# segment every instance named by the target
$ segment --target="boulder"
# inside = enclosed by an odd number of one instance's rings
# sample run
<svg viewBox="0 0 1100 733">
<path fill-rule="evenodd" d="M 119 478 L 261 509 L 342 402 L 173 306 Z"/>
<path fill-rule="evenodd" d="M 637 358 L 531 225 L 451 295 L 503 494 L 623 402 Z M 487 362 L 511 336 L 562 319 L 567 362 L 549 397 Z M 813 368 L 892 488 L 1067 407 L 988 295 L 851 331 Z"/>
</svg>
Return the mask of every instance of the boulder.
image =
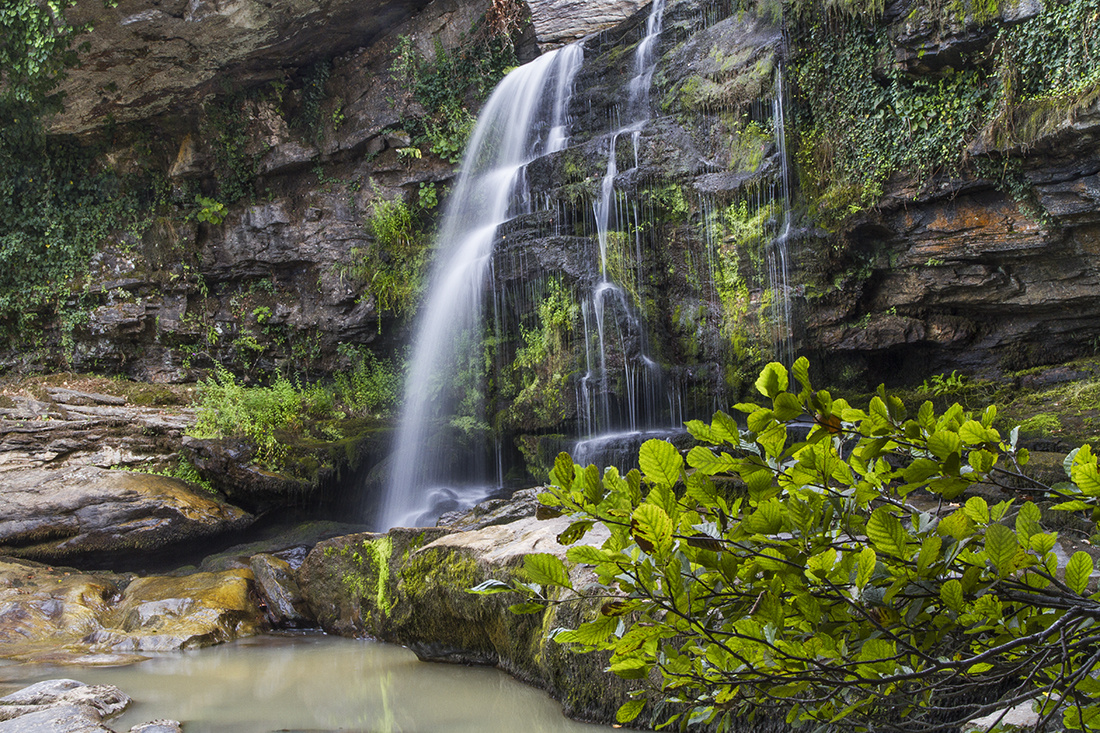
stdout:
<svg viewBox="0 0 1100 733">
<path fill-rule="evenodd" d="M 262 553 L 252 557 L 250 563 L 255 580 L 257 591 L 264 601 L 267 617 L 275 627 L 298 627 L 311 625 L 311 620 L 292 568 L 288 562 L 269 553 Z"/>
<path fill-rule="evenodd" d="M 117 663 L 134 660 L 136 653 L 198 647 L 228 641 L 258 632 L 263 618 L 251 596 L 252 573 L 246 570 L 194 574 L 190 576 L 137 578 L 109 573 L 91 574 L 16 560 L 0 559 L 0 657 L 61 663 L 78 658 L 89 663 Z"/>
<path fill-rule="evenodd" d="M 56 469 L 2 470 L 4 514 L 0 522 L 0 552 L 14 556 L 53 560 L 79 557 L 86 562 L 90 556 L 116 556 L 122 553 L 153 552 L 184 543 L 242 529 L 252 523 L 253 517 L 240 509 L 217 500 L 214 496 L 197 493 L 188 483 L 176 478 L 82 465 L 67 465 Z"/>
<path fill-rule="evenodd" d="M 118 688 L 110 685 L 87 685 L 71 679 L 56 679 L 36 683 L 0 699 L 0 732 L 41 733 L 112 733 L 100 723 L 124 711 L 131 702 L 130 698 Z"/>
<path fill-rule="evenodd" d="M 514 615 L 507 608 L 516 600 L 505 595 L 479 596 L 466 591 L 488 578 L 508 579 L 522 572 L 523 556 L 533 552 L 550 552 L 563 556 L 567 548 L 558 543 L 556 537 L 570 522 L 565 517 L 546 521 L 528 518 L 467 532 L 450 533 L 442 529 L 395 529 L 387 534 L 359 534 L 327 541 L 316 546 L 298 571 L 298 582 L 315 617 L 326 631 L 348 635 L 369 635 L 408 647 L 425 660 L 497 665 L 520 679 L 543 688 L 563 702 L 567 715 L 596 720 L 613 720 L 615 711 L 626 699 L 627 683 L 604 672 L 607 658 L 599 654 L 577 655 L 546 639 L 547 629 L 575 625 L 582 615 L 598 612 L 591 603 L 562 603 L 534 615 Z M 586 571 L 576 568 L 574 582 L 583 587 Z M 586 541 L 600 542 L 594 531 Z"/>
</svg>

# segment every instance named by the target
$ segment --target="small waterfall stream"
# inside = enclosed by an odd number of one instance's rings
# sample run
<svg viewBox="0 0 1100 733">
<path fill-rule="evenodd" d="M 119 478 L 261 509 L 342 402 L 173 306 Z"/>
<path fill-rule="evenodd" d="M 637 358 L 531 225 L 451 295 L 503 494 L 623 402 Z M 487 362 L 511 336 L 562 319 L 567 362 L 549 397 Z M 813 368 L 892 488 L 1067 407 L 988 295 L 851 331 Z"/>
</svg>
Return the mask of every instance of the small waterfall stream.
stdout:
<svg viewBox="0 0 1100 733">
<path fill-rule="evenodd" d="M 646 33 L 635 50 L 634 74 L 629 82 L 625 116 L 609 135 L 607 169 L 601 181 L 599 197 L 593 205 L 600 259 L 598 280 L 583 307 L 586 335 L 586 372 L 578 384 L 581 438 L 573 448 L 574 458 L 581 463 L 596 461 L 619 465 L 631 451 L 621 446 L 634 442 L 631 437 L 655 428 L 663 404 L 662 393 L 666 391 L 661 368 L 649 353 L 647 331 L 622 285 L 613 281 L 608 269 L 608 243 L 613 213 L 623 229 L 629 229 L 630 214 L 633 214 L 637 260 L 641 266 L 640 232 L 642 223 L 636 206 L 615 190 L 615 180 L 619 173 L 617 150 L 619 139 L 629 134 L 633 143 L 634 169 L 639 167 L 639 146 L 642 129 L 651 118 L 650 90 L 656 65 L 655 49 L 662 30 L 666 0 L 654 0 L 646 24 Z M 623 355 L 623 394 L 617 396 L 622 409 L 613 409 L 608 352 L 610 338 L 618 341 L 612 344 Z M 637 340 L 630 355 L 622 333 L 612 327 L 612 322 L 626 322 L 630 334 L 636 334 Z M 670 409 L 671 423 L 662 427 L 679 428 L 676 410 Z M 679 400 L 670 395 L 668 401 L 673 408 Z"/>
<path fill-rule="evenodd" d="M 580 45 L 574 44 L 544 55 L 507 75 L 486 102 L 467 148 L 460 173 L 442 219 L 434 268 L 418 322 L 389 477 L 376 523 L 381 528 L 415 524 L 435 517 L 460 486 L 467 504 L 501 485 L 499 462 L 489 459 L 486 441 L 475 433 L 485 432 L 483 398 L 479 393 L 479 364 L 483 359 L 483 300 L 498 226 L 532 208 L 524 171 L 533 160 L 563 148 L 567 141 L 568 99 L 584 54 Z"/>
</svg>

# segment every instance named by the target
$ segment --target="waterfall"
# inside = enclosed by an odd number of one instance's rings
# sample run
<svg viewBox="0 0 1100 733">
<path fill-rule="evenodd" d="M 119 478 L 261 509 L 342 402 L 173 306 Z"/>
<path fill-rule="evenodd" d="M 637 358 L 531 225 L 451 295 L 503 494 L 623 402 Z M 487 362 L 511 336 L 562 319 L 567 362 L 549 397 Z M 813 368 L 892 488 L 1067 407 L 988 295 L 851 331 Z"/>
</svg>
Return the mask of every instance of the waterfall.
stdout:
<svg viewBox="0 0 1100 733">
<path fill-rule="evenodd" d="M 777 229 L 777 233 L 767 247 L 766 254 L 769 284 L 773 306 L 773 336 L 778 360 L 789 367 L 794 362 L 794 355 L 789 276 L 789 253 L 788 246 L 791 230 L 791 196 L 789 163 L 786 146 L 785 119 L 785 94 L 782 65 L 777 65 L 775 77 L 775 96 L 773 102 L 773 125 L 780 165 L 779 196 L 782 201 L 781 217 Z"/>
<path fill-rule="evenodd" d="M 478 433 L 487 433 L 480 396 L 480 368 L 483 361 L 483 300 L 498 226 L 531 209 L 525 178 L 526 165 L 539 157 L 560 150 L 566 146 L 568 99 L 584 53 L 579 43 L 544 55 L 507 75 L 486 102 L 467 148 L 461 170 L 441 220 L 434 267 L 418 320 L 390 472 L 376 524 L 383 529 L 403 525 L 414 525 L 433 518 L 449 501 L 468 506 L 502 483 L 498 461 L 491 461 Z M 464 450 L 455 438 L 459 433 L 475 446 Z"/>
<path fill-rule="evenodd" d="M 632 451 L 622 449 L 624 437 L 654 428 L 664 380 L 661 367 L 649 356 L 645 325 L 637 315 L 622 284 L 613 281 L 608 267 L 608 242 L 613 211 L 621 224 L 629 224 L 629 211 L 633 212 L 636 233 L 640 230 L 641 221 L 636 206 L 630 207 L 616 193 L 614 183 L 618 172 L 617 145 L 620 137 L 630 133 L 634 151 L 634 168 L 639 167 L 639 143 L 642 129 L 651 117 L 650 90 L 656 65 L 655 50 L 662 28 L 666 0 L 653 0 L 646 26 L 646 33 L 635 50 L 634 74 L 629 83 L 624 119 L 609 135 L 607 169 L 601 181 L 599 197 L 593 205 L 599 251 L 599 276 L 582 311 L 584 316 L 586 371 L 578 385 L 579 424 L 582 437 L 574 446 L 574 457 L 581 462 L 599 460 L 607 465 L 621 463 L 620 456 L 630 455 Z M 608 352 L 609 340 L 617 336 L 615 345 L 623 355 L 623 404 L 620 410 L 612 410 Z M 610 329 L 615 311 L 638 341 L 633 360 L 628 356 L 624 333 Z M 668 399 L 673 429 L 681 426 L 676 420 L 678 399 L 670 393 Z M 641 264 L 641 246 L 639 238 L 635 243 L 639 268 Z M 611 453 L 603 453 L 609 446 L 615 446 Z"/>
</svg>

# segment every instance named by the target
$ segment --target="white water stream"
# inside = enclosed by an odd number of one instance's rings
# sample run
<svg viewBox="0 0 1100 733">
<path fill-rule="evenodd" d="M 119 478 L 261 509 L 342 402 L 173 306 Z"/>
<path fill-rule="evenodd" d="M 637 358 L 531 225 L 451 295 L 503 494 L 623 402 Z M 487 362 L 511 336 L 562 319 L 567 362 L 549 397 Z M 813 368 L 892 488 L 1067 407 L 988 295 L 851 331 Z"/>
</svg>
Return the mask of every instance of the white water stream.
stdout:
<svg viewBox="0 0 1100 733">
<path fill-rule="evenodd" d="M 665 0 L 654 0 L 646 23 L 646 34 L 635 49 L 634 74 L 630 81 L 624 121 L 609 136 L 607 169 L 601 181 L 600 195 L 593 205 L 600 256 L 599 278 L 583 308 L 586 337 L 586 372 L 578 384 L 578 403 L 581 440 L 574 447 L 575 459 L 599 461 L 605 446 L 620 445 L 624 439 L 655 428 L 656 408 L 662 400 L 663 375 L 660 367 L 649 354 L 645 328 L 621 283 L 613 282 L 608 271 L 608 241 L 613 213 L 618 212 L 619 224 L 625 224 L 633 210 L 636 234 L 640 229 L 638 211 L 615 191 L 615 179 L 618 175 L 617 146 L 620 137 L 630 134 L 634 149 L 634 168 L 639 166 L 639 143 L 642 129 L 651 118 L 650 90 L 656 65 L 655 49 L 663 26 Z M 608 352 L 610 346 L 623 354 L 623 394 L 618 396 L 622 410 L 613 410 Z M 616 313 L 638 339 L 634 355 L 628 355 L 624 335 L 612 324 Z M 671 428 L 678 428 L 677 400 L 670 395 Z M 640 241 L 635 241 L 639 266 L 641 262 Z"/>
<path fill-rule="evenodd" d="M 455 448 L 454 431 L 477 432 L 484 423 L 484 413 L 478 415 L 479 365 L 483 357 L 483 299 L 498 226 L 532 208 L 523 172 L 536 158 L 562 149 L 568 140 L 567 111 L 574 78 L 584 56 L 580 44 L 575 44 L 544 55 L 504 77 L 482 110 L 466 151 L 461 171 L 443 216 L 434 268 L 418 323 L 390 475 L 376 525 L 381 529 L 405 525 L 415 526 L 438 515 L 440 502 L 454 495 L 458 483 L 468 506 L 501 484 L 502 476 L 492 476 L 476 449 L 456 458 L 447 454 Z M 466 472 L 455 471 L 456 464 L 465 464 Z"/>
</svg>

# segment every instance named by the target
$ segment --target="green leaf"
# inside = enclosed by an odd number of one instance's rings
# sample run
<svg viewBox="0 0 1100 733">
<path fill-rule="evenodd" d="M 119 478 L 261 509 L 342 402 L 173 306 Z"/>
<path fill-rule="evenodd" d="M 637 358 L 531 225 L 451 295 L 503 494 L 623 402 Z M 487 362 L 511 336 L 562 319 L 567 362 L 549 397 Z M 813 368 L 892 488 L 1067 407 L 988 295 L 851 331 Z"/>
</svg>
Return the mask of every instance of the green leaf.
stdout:
<svg viewBox="0 0 1100 733">
<path fill-rule="evenodd" d="M 618 723 L 623 724 L 629 723 L 638 717 L 645 705 L 645 699 L 634 699 L 623 704 L 616 713 L 616 719 Z"/>
<path fill-rule="evenodd" d="M 702 446 L 695 446 L 689 452 L 687 456 L 688 465 L 708 475 L 713 475 L 731 472 L 737 464 L 736 460 L 727 453 L 716 456 L 713 451 Z"/>
<path fill-rule="evenodd" d="M 715 435 L 723 441 L 734 445 L 738 445 L 740 441 L 740 430 L 735 420 L 730 416 L 724 412 L 718 411 L 713 415 L 711 428 Z"/>
<path fill-rule="evenodd" d="M 974 445 L 988 443 L 995 443 L 999 441 L 999 434 L 991 428 L 987 428 L 977 421 L 969 420 L 964 423 L 959 429 L 959 437 L 966 445 Z"/>
<path fill-rule="evenodd" d="M 765 366 L 755 384 L 755 386 L 760 393 L 766 397 L 773 399 L 780 393 L 786 390 L 788 385 L 788 373 L 785 367 L 780 363 L 776 362 L 772 362 Z"/>
<path fill-rule="evenodd" d="M 665 440 L 651 439 L 642 444 L 639 456 L 639 465 L 646 479 L 660 486 L 672 487 L 679 481 L 683 463 L 683 458 L 677 449 Z"/>
<path fill-rule="evenodd" d="M 927 444 L 929 451 L 942 461 L 946 460 L 951 454 L 960 452 L 961 446 L 961 441 L 959 437 L 956 433 L 949 430 L 940 430 L 931 435 L 928 439 Z"/>
<path fill-rule="evenodd" d="M 1065 584 L 1076 593 L 1081 594 L 1085 591 L 1094 568 L 1093 558 L 1083 551 L 1077 551 L 1070 559 L 1065 568 Z"/>
<path fill-rule="evenodd" d="M 605 550 L 589 545 L 576 545 L 567 549 L 567 558 L 572 562 L 580 564 L 598 565 L 609 560 L 609 555 Z"/>
<path fill-rule="evenodd" d="M 560 557 L 547 553 L 534 553 L 524 556 L 524 564 L 528 577 L 531 581 L 542 585 L 557 586 L 572 589 L 572 584 L 567 570 Z"/>
<path fill-rule="evenodd" d="M 581 520 L 573 523 L 557 536 L 557 540 L 560 545 L 570 545 L 580 540 L 591 529 L 594 524 L 594 520 Z"/>
<path fill-rule="evenodd" d="M 583 471 L 581 475 L 585 497 L 591 504 L 597 504 L 602 499 L 603 493 L 603 489 L 599 470 L 595 465 L 589 464 Z"/>
<path fill-rule="evenodd" d="M 794 419 L 801 415 L 804 411 L 803 406 L 798 397 L 788 392 L 782 392 L 774 398 L 774 408 L 775 418 L 783 423 Z"/>
<path fill-rule="evenodd" d="M 541 604 L 533 602 L 525 602 L 509 606 L 508 610 L 512 613 L 518 615 L 527 615 L 539 613 L 545 610 L 545 607 Z"/>
<path fill-rule="evenodd" d="M 561 452 L 555 459 L 554 467 L 551 472 L 550 479 L 551 484 L 567 490 L 571 489 L 575 473 L 574 463 L 569 454 L 565 452 Z"/>
<path fill-rule="evenodd" d="M 1015 557 L 1018 549 L 1018 544 L 1015 532 L 1002 524 L 994 524 L 989 526 L 986 532 L 986 552 L 1001 577 L 1005 577 L 1016 569 Z"/>
<path fill-rule="evenodd" d="M 613 662 L 606 670 L 624 679 L 640 679 L 647 676 L 650 665 L 644 659 L 633 657 L 628 657 Z"/>
<path fill-rule="evenodd" d="M 577 643 L 592 646 L 602 644 L 618 629 L 619 620 L 611 616 L 601 615 L 593 621 L 584 623 L 578 628 L 574 630 L 565 629 L 556 631 L 553 635 L 554 642 L 562 643 Z"/>
<path fill-rule="evenodd" d="M 877 563 L 877 555 L 874 549 L 870 547 L 864 547 L 860 553 L 858 561 L 858 567 L 856 579 L 856 585 L 859 590 L 862 590 L 870 580 Z"/>
<path fill-rule="evenodd" d="M 867 523 L 866 531 L 869 539 L 876 548 L 901 559 L 908 559 L 909 553 L 907 542 L 907 534 L 898 519 L 885 506 L 876 509 Z"/>
<path fill-rule="evenodd" d="M 1031 502 L 1025 502 L 1021 506 L 1015 520 L 1015 526 L 1020 544 L 1027 547 L 1031 537 L 1041 532 L 1040 522 L 1041 518 L 1041 512 L 1037 506 Z"/>
<path fill-rule="evenodd" d="M 963 510 L 969 518 L 978 524 L 987 524 L 990 520 L 989 508 L 987 503 L 982 497 L 970 497 L 964 506 Z"/>
<path fill-rule="evenodd" d="M 940 598 L 948 608 L 959 613 L 963 611 L 965 602 L 964 598 L 962 585 L 958 579 L 950 579 L 941 586 L 940 593 Z"/>
<path fill-rule="evenodd" d="M 673 545 L 673 524 L 665 511 L 656 505 L 647 503 L 639 506 L 633 513 L 631 525 L 631 533 L 635 541 L 645 552 L 664 558 L 670 553 Z"/>
</svg>

